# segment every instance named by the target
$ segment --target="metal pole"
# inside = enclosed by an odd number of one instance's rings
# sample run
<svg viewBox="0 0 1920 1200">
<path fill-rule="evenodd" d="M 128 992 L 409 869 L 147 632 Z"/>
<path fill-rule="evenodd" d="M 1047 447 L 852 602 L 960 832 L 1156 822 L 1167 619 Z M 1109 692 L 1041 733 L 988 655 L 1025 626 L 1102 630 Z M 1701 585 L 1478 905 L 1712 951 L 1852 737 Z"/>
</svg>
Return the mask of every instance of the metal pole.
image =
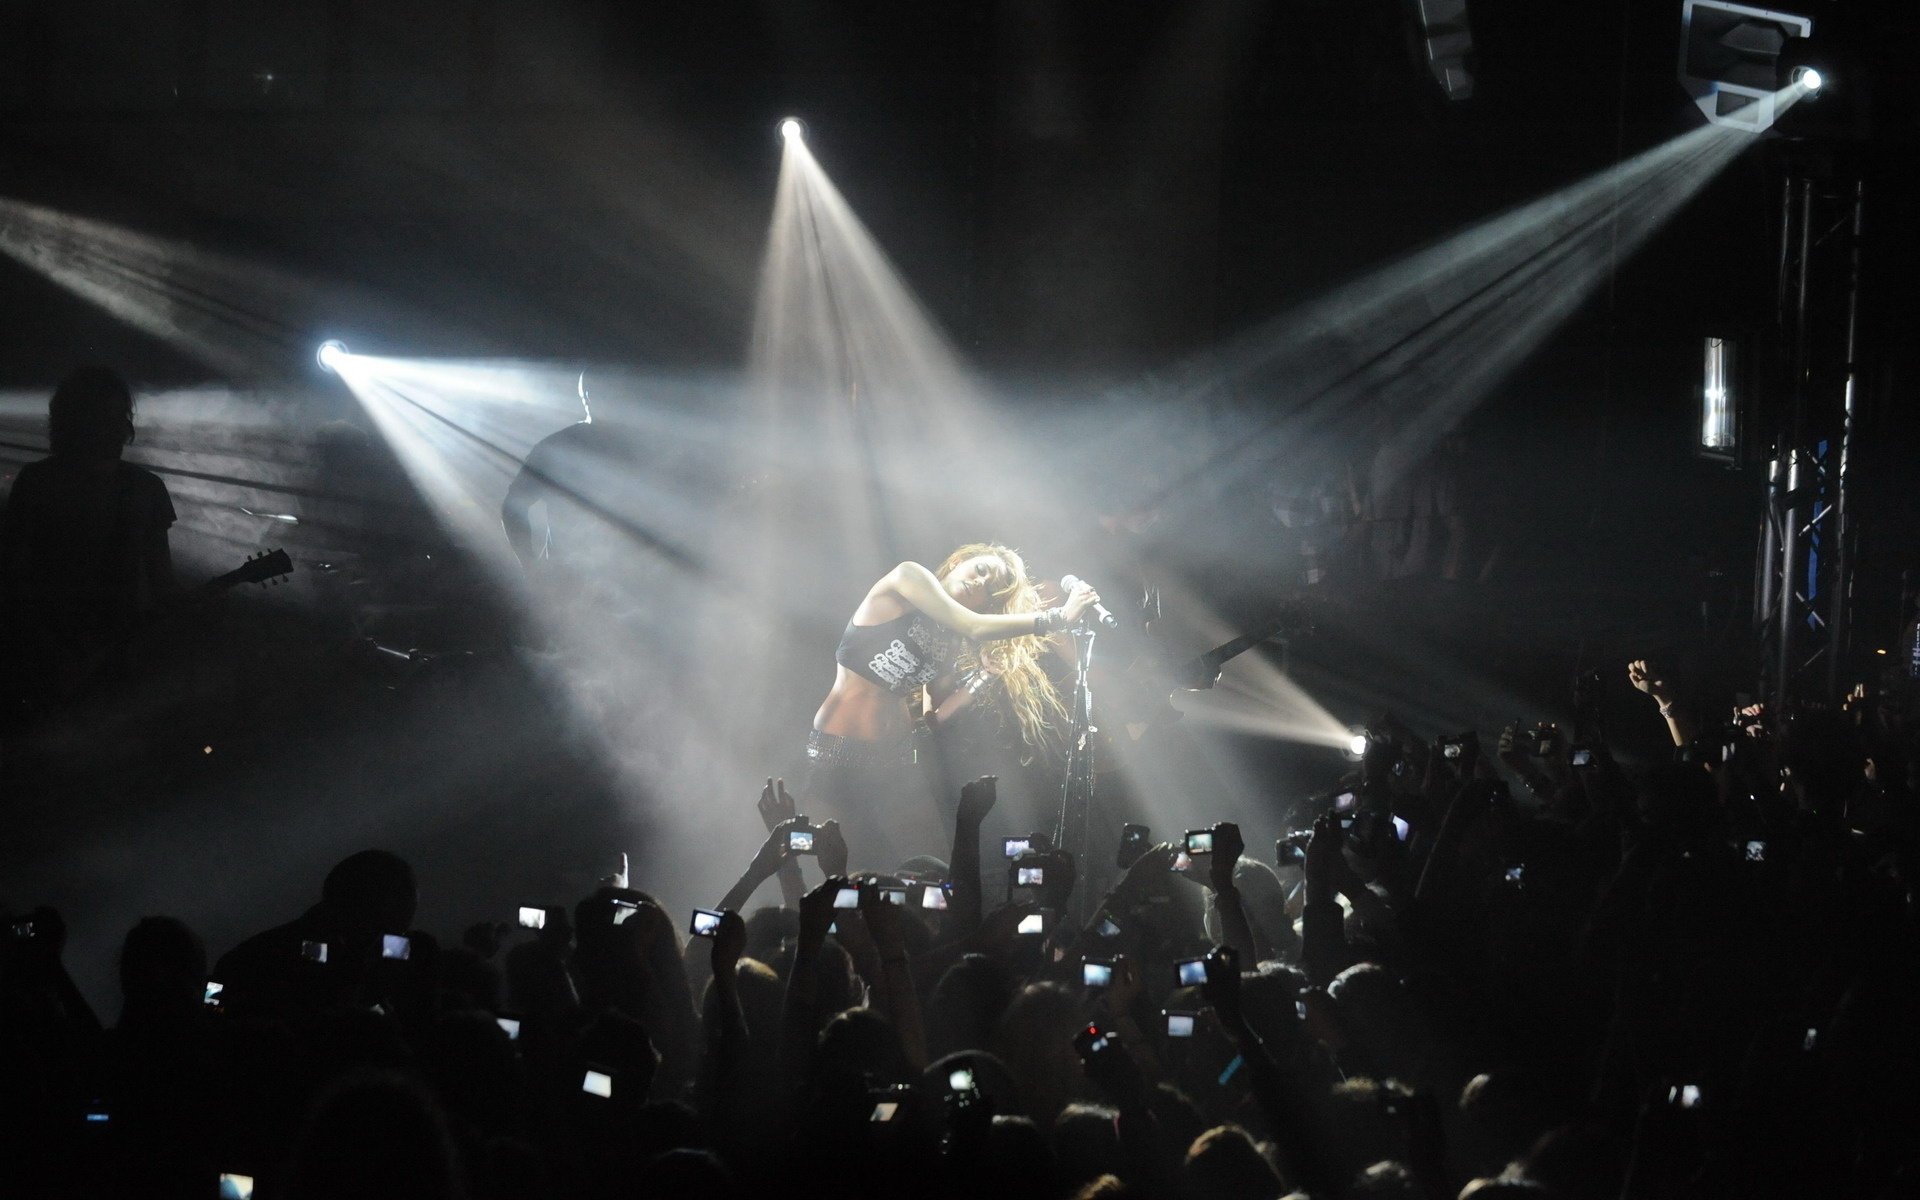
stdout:
<svg viewBox="0 0 1920 1200">
<path fill-rule="evenodd" d="M 1858 378 L 1857 343 L 1864 218 L 1864 180 L 1855 180 L 1852 191 L 1851 238 L 1848 255 L 1847 298 L 1842 385 L 1842 418 L 1833 487 L 1833 571 L 1828 614 L 1828 700 L 1838 703 L 1844 686 L 1843 661 L 1850 655 L 1853 556 L 1849 542 L 1853 536 L 1848 500 Z"/>
<path fill-rule="evenodd" d="M 1776 719 L 1784 719 L 1794 693 L 1793 680 L 1797 672 L 1797 627 L 1804 619 L 1801 604 L 1796 601 L 1796 578 L 1803 565 L 1802 548 L 1806 537 L 1802 489 L 1809 465 L 1805 460 L 1807 413 L 1807 299 L 1812 220 L 1812 186 L 1809 177 L 1790 178 L 1788 186 L 1795 194 L 1787 212 L 1798 217 L 1798 229 L 1783 230 L 1783 237 L 1797 237 L 1797 260 L 1790 265 L 1797 276 L 1792 282 L 1792 352 L 1790 370 L 1792 393 L 1783 447 L 1785 491 L 1775 495 L 1782 523 L 1779 533 L 1781 552 L 1773 710 Z"/>
</svg>

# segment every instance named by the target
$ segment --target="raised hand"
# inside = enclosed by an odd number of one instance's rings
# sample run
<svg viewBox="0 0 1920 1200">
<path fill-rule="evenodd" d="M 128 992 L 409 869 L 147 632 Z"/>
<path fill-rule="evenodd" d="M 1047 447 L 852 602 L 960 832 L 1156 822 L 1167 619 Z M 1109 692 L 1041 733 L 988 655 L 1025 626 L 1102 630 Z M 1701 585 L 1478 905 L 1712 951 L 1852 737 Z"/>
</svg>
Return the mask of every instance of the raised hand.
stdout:
<svg viewBox="0 0 1920 1200">
<path fill-rule="evenodd" d="M 623 850 L 620 854 L 620 864 L 617 871 L 600 879 L 601 885 L 624 889 L 629 888 L 629 878 L 630 866 L 628 853 Z"/>
<path fill-rule="evenodd" d="M 849 849 L 840 826 L 832 819 L 816 828 L 814 845 L 815 855 L 822 870 L 828 875 L 841 876 L 847 873 Z"/>
<path fill-rule="evenodd" d="M 957 821 L 961 827 L 978 828 L 997 802 L 997 776 L 987 775 L 974 780 L 964 785 L 961 790 Z"/>
<path fill-rule="evenodd" d="M 1205 979 L 1201 986 L 1201 995 L 1215 1011 L 1223 1025 L 1231 1029 L 1239 1027 L 1243 1021 L 1239 956 L 1231 947 L 1218 946 L 1205 956 Z"/>
<path fill-rule="evenodd" d="M 1647 660 L 1634 660 L 1629 663 L 1627 669 L 1629 681 L 1638 690 L 1661 702 L 1671 699 L 1668 684 L 1664 679 L 1662 673 L 1652 668 Z"/>
<path fill-rule="evenodd" d="M 749 871 L 758 880 L 774 873 L 788 857 L 788 834 L 795 830 L 803 830 L 808 827 L 805 817 L 790 815 L 774 826 L 753 859 Z"/>
<path fill-rule="evenodd" d="M 770 832 L 796 815 L 796 804 L 785 788 L 784 780 L 769 777 L 757 803 L 757 807 L 764 823 Z"/>
<path fill-rule="evenodd" d="M 1234 868 L 1245 850 L 1243 838 L 1237 824 L 1230 822 L 1220 822 L 1213 827 L 1213 849 L 1208 866 L 1209 885 L 1216 893 L 1232 887 Z"/>
<path fill-rule="evenodd" d="M 877 950 L 883 955 L 897 951 L 904 953 L 904 941 L 902 923 L 903 907 L 885 901 L 878 886 L 862 886 L 859 909 Z"/>
<path fill-rule="evenodd" d="M 1314 821 L 1311 837 L 1307 845 L 1303 870 L 1309 889 L 1335 890 L 1347 869 L 1343 853 L 1345 836 L 1336 816 L 1330 813 L 1324 813 Z"/>
<path fill-rule="evenodd" d="M 823 942 L 834 919 L 834 900 L 841 888 L 852 885 L 844 876 L 830 875 L 825 881 L 804 895 L 800 905 L 800 942 L 803 947 L 817 947 Z"/>
<path fill-rule="evenodd" d="M 747 930 L 745 922 L 735 911 L 724 911 L 715 930 L 712 949 L 712 968 L 715 979 L 731 975 L 743 955 L 746 944 Z"/>
</svg>

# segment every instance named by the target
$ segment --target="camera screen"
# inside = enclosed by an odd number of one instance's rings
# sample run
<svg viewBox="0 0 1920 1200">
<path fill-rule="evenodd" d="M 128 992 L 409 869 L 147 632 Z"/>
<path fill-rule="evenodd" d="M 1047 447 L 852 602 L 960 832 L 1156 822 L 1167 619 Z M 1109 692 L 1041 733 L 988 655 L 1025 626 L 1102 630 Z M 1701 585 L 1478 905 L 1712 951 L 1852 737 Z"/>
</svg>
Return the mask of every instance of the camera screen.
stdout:
<svg viewBox="0 0 1920 1200">
<path fill-rule="evenodd" d="M 1097 935 L 1106 938 L 1112 938 L 1120 935 L 1122 929 L 1109 917 L 1103 916 L 1096 930 Z"/>
<path fill-rule="evenodd" d="M 1589 766 L 1592 762 L 1592 752 L 1590 748 L 1584 747 L 1576 747 L 1571 751 L 1570 760 L 1571 766 Z"/>
<path fill-rule="evenodd" d="M 1166 1012 L 1166 1033 L 1168 1037 L 1187 1038 L 1192 1037 L 1194 1032 L 1195 1016 L 1190 1013 Z"/>
<path fill-rule="evenodd" d="M 1353 828 L 1356 818 L 1358 814 L 1350 811 L 1344 812 L 1338 814 L 1336 819 L 1340 828 L 1344 830 L 1349 830 Z"/>
<path fill-rule="evenodd" d="M 948 909 L 948 895 L 943 885 L 928 885 L 925 889 L 922 896 L 922 907 L 926 909 L 943 910 Z"/>
<path fill-rule="evenodd" d="M 505 1016 L 496 1018 L 496 1025 L 508 1036 L 509 1040 L 517 1041 L 520 1035 L 521 1023 L 519 1019 Z"/>
<path fill-rule="evenodd" d="M 382 953 L 384 958 L 395 960 L 407 960 L 410 955 L 410 941 L 406 936 L 389 934 L 382 937 Z"/>
<path fill-rule="evenodd" d="M 962 1067 L 950 1072 L 948 1081 L 950 1089 L 957 1092 L 970 1091 L 975 1087 L 974 1075 L 970 1068 Z"/>
<path fill-rule="evenodd" d="M 222 994 L 224 990 L 224 984 L 216 981 L 208 981 L 205 985 L 203 995 L 203 1002 L 206 1006 L 216 1008 L 220 1007 Z"/>
<path fill-rule="evenodd" d="M 1184 872 L 1190 869 L 1192 865 L 1192 859 L 1186 851 L 1182 849 L 1175 857 L 1169 867 L 1170 871 L 1177 872 Z"/>
<path fill-rule="evenodd" d="M 1334 811 L 1338 813 L 1351 813 L 1357 805 L 1358 796 L 1356 791 L 1347 791 L 1335 795 L 1332 806 Z"/>
<path fill-rule="evenodd" d="M 1205 982 L 1206 975 L 1204 959 L 1196 958 L 1179 962 L 1176 966 L 1178 985 L 1183 987 L 1200 985 Z"/>
<path fill-rule="evenodd" d="M 807 853 L 813 851 L 814 835 L 811 831 L 801 830 L 791 830 L 788 835 L 788 848 L 791 852 L 800 853 Z"/>
<path fill-rule="evenodd" d="M 1025 837 L 1013 837 L 1005 838 L 1003 842 L 1004 854 L 1006 858 L 1011 859 L 1031 849 L 1031 836 Z"/>
<path fill-rule="evenodd" d="M 318 963 L 325 963 L 327 959 L 327 943 L 307 941 L 302 943 L 301 951 L 303 958 Z"/>
<path fill-rule="evenodd" d="M 880 1101 L 875 1104 L 870 1120 L 874 1122 L 889 1122 L 893 1120 L 900 1106 L 898 1101 Z"/>
<path fill-rule="evenodd" d="M 1447 759 L 1457 759 L 1462 755 L 1463 747 L 1459 742 L 1445 742 L 1442 747 L 1443 757 Z"/>
<path fill-rule="evenodd" d="M 1111 964 L 1094 962 L 1083 962 L 1083 985 L 1089 987 L 1106 987 L 1111 985 L 1113 969 Z"/>
<path fill-rule="evenodd" d="M 1213 833 L 1209 831 L 1191 831 L 1186 834 L 1186 852 L 1191 855 L 1211 853 L 1213 849 Z"/>
<path fill-rule="evenodd" d="M 1750 840 L 1745 843 L 1744 852 L 1745 860 L 1751 862 L 1764 862 L 1766 855 L 1766 842 L 1759 840 Z"/>
<path fill-rule="evenodd" d="M 585 1093 L 605 1098 L 611 1098 L 613 1082 L 609 1074 L 588 1068 L 584 1073 L 581 1089 Z"/>
<path fill-rule="evenodd" d="M 1698 1106 L 1702 1098 L 1700 1086 L 1693 1084 L 1684 1084 L 1670 1088 L 1669 1095 L 1669 1102 L 1676 1104 L 1680 1107 L 1688 1109 Z"/>
<path fill-rule="evenodd" d="M 1039 913 L 1032 913 L 1021 918 L 1016 932 L 1022 935 L 1035 935 L 1044 933 L 1044 915 Z"/>
<path fill-rule="evenodd" d="M 544 929 L 546 918 L 545 908 L 532 906 L 520 906 L 518 910 L 518 923 L 521 928 L 538 930 Z"/>
<path fill-rule="evenodd" d="M 1398 816 L 1390 817 L 1396 840 L 1405 842 L 1410 834 L 1410 825 L 1406 820 Z"/>
<path fill-rule="evenodd" d="M 883 887 L 880 891 L 881 898 L 886 903 L 902 906 L 907 904 L 907 889 L 903 887 Z"/>
<path fill-rule="evenodd" d="M 689 929 L 691 935 L 701 937 L 714 937 L 721 920 L 721 913 L 713 910 L 694 909 L 692 914 Z"/>
<path fill-rule="evenodd" d="M 859 901 L 859 891 L 857 887 L 847 886 L 839 889 L 836 893 L 833 904 L 834 909 L 857 909 Z"/>
<path fill-rule="evenodd" d="M 222 1173 L 219 1177 L 219 1200 L 252 1200 L 255 1185 L 253 1176 L 237 1173 Z"/>
<path fill-rule="evenodd" d="M 1016 882 L 1018 886 L 1037 886 L 1044 884 L 1044 868 L 1038 867 L 1018 867 L 1016 871 Z"/>
</svg>

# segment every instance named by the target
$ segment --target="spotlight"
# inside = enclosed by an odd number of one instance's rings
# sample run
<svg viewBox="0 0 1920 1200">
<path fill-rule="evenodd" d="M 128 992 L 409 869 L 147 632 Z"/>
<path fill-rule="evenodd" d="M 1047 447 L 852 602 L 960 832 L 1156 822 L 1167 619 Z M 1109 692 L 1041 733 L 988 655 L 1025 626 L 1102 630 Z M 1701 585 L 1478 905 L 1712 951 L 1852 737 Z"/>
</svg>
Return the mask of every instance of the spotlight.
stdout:
<svg viewBox="0 0 1920 1200">
<path fill-rule="evenodd" d="M 346 344 L 337 339 L 331 339 L 324 342 L 319 346 L 315 357 L 319 366 L 329 373 L 336 373 L 339 366 L 349 354 Z"/>
<path fill-rule="evenodd" d="M 790 141 L 795 140 L 804 140 L 806 131 L 804 123 L 798 118 L 789 116 L 781 120 L 778 124 L 778 130 L 783 139 Z"/>
<path fill-rule="evenodd" d="M 1356 760 L 1364 757 L 1369 745 L 1369 735 L 1363 730 L 1355 730 L 1350 733 L 1347 741 L 1346 750 L 1349 757 Z"/>
<path fill-rule="evenodd" d="M 1820 71 L 1816 67 L 1804 66 L 1795 69 L 1791 82 L 1797 84 L 1810 93 L 1818 92 L 1824 84 L 1824 79 Z"/>
<path fill-rule="evenodd" d="M 1771 127 L 1776 117 L 1776 92 L 1783 86 L 1776 74 L 1784 49 L 1812 35 L 1814 22 L 1810 16 L 1718 0 L 1683 0 L 1680 79 L 1710 123 L 1759 133 Z"/>
</svg>

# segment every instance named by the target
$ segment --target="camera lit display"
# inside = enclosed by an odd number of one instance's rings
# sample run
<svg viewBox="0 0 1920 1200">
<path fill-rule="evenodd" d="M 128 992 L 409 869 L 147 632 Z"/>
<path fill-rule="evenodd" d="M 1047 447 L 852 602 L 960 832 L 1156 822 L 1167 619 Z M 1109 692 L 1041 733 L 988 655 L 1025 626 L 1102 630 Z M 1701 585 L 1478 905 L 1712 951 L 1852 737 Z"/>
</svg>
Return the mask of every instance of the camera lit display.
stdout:
<svg viewBox="0 0 1920 1200">
<path fill-rule="evenodd" d="M 1197 986 L 1205 982 L 1206 975 L 1204 959 L 1189 959 L 1176 964 L 1178 986 Z"/>
</svg>

